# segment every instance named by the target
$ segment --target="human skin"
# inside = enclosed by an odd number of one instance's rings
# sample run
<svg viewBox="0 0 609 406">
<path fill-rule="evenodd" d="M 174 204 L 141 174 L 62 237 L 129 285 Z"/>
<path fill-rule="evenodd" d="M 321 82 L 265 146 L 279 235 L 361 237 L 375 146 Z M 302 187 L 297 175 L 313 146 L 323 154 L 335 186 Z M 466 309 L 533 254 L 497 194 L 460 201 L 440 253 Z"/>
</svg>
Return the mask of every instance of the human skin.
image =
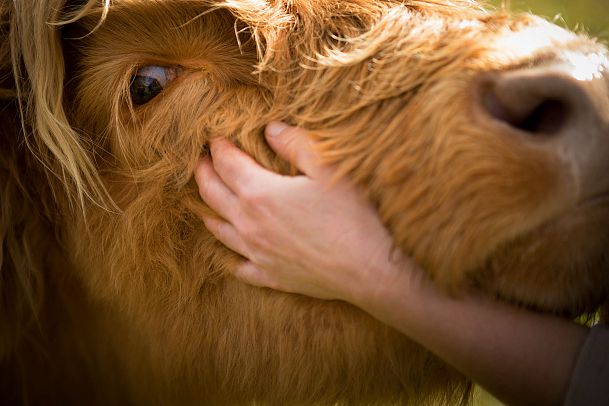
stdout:
<svg viewBox="0 0 609 406">
<path fill-rule="evenodd" d="M 211 156 L 200 159 L 195 175 L 201 197 L 221 218 L 203 217 L 206 227 L 226 245 L 248 259 L 234 270 L 234 275 L 245 283 L 325 299 L 344 300 L 358 307 L 419 343 L 482 386 L 505 403 L 517 405 L 561 405 L 567 390 L 570 376 L 587 333 L 587 328 L 565 320 L 520 309 L 485 297 L 480 292 L 466 291 L 454 297 L 437 288 L 421 269 L 393 246 L 391 237 L 379 220 L 372 206 L 349 180 L 333 181 L 333 169 L 318 163 L 306 131 L 275 122 L 267 125 L 266 134 L 268 143 L 280 156 L 294 164 L 303 174 L 292 177 L 280 175 L 266 170 L 226 140 L 217 140 L 211 143 Z"/>
</svg>

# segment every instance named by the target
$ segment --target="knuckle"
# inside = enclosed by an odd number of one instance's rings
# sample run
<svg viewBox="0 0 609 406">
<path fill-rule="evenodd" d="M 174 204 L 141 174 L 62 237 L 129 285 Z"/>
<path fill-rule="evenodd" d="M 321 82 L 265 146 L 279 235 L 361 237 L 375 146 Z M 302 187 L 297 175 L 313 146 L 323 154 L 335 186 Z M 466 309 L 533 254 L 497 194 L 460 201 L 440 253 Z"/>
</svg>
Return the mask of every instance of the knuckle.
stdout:
<svg viewBox="0 0 609 406">
<path fill-rule="evenodd" d="M 261 228 L 255 225 L 249 224 L 241 227 L 238 231 L 242 239 L 250 248 L 250 254 L 249 258 L 256 264 L 268 264 L 273 262 L 271 256 L 273 251 L 271 242 L 269 240 L 266 233 L 263 232 Z"/>
<path fill-rule="evenodd" d="M 225 173 L 229 172 L 234 171 L 234 159 L 231 157 L 232 155 L 231 151 L 221 150 L 223 151 L 217 151 L 212 160 L 213 168 L 219 173 Z"/>
<path fill-rule="evenodd" d="M 283 284 L 279 281 L 277 276 L 274 274 L 270 272 L 265 272 L 264 277 L 264 286 L 274 290 L 278 290 L 283 291 L 287 290 Z"/>
<path fill-rule="evenodd" d="M 259 270 L 263 268 L 268 265 L 268 261 L 265 255 L 254 247 L 251 248 L 253 248 L 250 253 L 249 259 Z"/>
<path fill-rule="evenodd" d="M 259 244 L 260 234 L 258 228 L 250 223 L 245 221 L 241 221 L 235 225 L 235 226 L 242 239 L 246 241 L 250 244 L 254 246 L 258 246 Z"/>
<path fill-rule="evenodd" d="M 220 154 L 218 157 L 214 158 L 213 164 L 214 168 L 219 175 L 231 175 L 234 171 L 234 169 L 231 161 L 226 154 Z"/>
<path fill-rule="evenodd" d="M 266 233 L 261 230 L 257 230 L 257 237 L 253 240 L 251 244 L 257 253 L 259 257 L 259 263 L 262 263 L 268 265 L 273 263 L 274 246 L 275 246 L 269 238 L 267 233 Z"/>
<path fill-rule="evenodd" d="M 258 269 L 255 276 L 256 280 L 256 284 L 259 286 L 264 287 L 271 287 L 268 285 L 272 284 L 272 278 L 270 278 L 267 271 L 263 269 Z"/>
<path fill-rule="evenodd" d="M 248 271 L 245 269 L 244 265 L 241 264 L 233 268 L 229 268 L 228 271 L 239 281 L 243 283 L 250 284 L 251 284 L 251 280 L 250 282 L 251 277 L 248 275 Z"/>
<path fill-rule="evenodd" d="M 205 200 L 209 198 L 210 194 L 211 194 L 210 179 L 206 179 L 199 182 L 198 187 L 200 196 Z"/>
<path fill-rule="evenodd" d="M 211 231 L 214 236 L 220 240 L 223 241 L 226 233 L 222 222 L 215 220 L 217 221 L 213 221 L 206 225 L 209 231 Z"/>
<path fill-rule="evenodd" d="M 265 271 L 261 269 L 255 265 L 251 263 L 243 266 L 237 276 L 241 281 L 258 286 L 265 286 L 266 276 Z"/>
<path fill-rule="evenodd" d="M 256 212 L 263 208 L 267 205 L 267 197 L 262 189 L 257 187 L 244 187 L 240 192 L 240 198 L 245 207 Z"/>
</svg>

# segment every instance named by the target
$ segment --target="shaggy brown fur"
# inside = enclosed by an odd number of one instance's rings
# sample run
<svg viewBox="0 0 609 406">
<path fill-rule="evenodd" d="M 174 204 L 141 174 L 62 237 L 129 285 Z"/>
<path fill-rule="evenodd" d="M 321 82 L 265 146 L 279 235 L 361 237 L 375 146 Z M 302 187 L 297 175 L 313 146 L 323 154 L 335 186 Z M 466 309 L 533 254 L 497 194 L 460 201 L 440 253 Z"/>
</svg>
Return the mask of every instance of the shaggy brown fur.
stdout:
<svg viewBox="0 0 609 406">
<path fill-rule="evenodd" d="M 453 404 L 468 401 L 469 382 L 420 347 L 347 304 L 322 301 L 245 286 L 227 275 L 240 258 L 217 242 L 203 227 L 197 215 L 207 209 L 199 199 L 191 176 L 197 159 L 213 136 L 228 136 L 264 165 L 285 172 L 293 171 L 272 154 L 262 139 L 263 124 L 278 118 L 313 130 L 321 156 L 363 186 L 402 249 L 414 257 L 441 284 L 452 289 L 475 282 L 491 293 L 543 309 L 575 314 L 596 309 L 609 289 L 606 273 L 609 220 L 606 204 L 572 214 L 572 182 L 567 168 L 552 152 L 472 124 L 472 84 L 482 72 L 506 70 L 554 57 L 561 48 L 604 53 L 593 41 L 565 32 L 531 16 L 488 13 L 471 1 L 265 0 L 124 0 L 106 1 L 24 0 L 1 1 L 0 224 L 0 404 L 233 404 L 257 402 L 273 404 Z M 149 65 L 178 68 L 178 75 L 155 99 L 134 107 L 129 91 L 136 70 Z M 505 49 L 503 39 L 540 26 L 546 28 L 537 45 L 521 52 Z M 575 226 L 552 221 L 562 215 L 580 220 Z M 557 240 L 567 230 L 575 236 L 572 241 Z M 533 252 L 526 251 L 532 240 L 538 244 Z"/>
</svg>

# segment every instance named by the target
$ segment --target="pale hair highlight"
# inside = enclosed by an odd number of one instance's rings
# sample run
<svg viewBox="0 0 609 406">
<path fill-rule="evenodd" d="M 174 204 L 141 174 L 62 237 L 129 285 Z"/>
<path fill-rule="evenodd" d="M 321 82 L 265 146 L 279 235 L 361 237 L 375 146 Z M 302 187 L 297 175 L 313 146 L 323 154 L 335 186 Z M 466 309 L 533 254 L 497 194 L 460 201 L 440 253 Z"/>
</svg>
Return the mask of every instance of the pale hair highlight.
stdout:
<svg viewBox="0 0 609 406">
<path fill-rule="evenodd" d="M 14 1 L 9 37 L 12 64 L 15 81 L 15 92 L 19 105 L 24 142 L 46 169 L 48 174 L 54 175 L 67 190 L 69 195 L 84 209 L 86 199 L 107 208 L 114 206 L 96 171 L 94 160 L 86 141 L 69 123 L 64 107 L 64 95 L 65 65 L 61 43 L 60 26 L 76 21 L 89 12 L 99 4 L 100 0 L 89 0 L 81 7 L 63 12 L 63 1 L 43 1 L 28 0 Z M 110 6 L 110 0 L 101 0 L 103 10 L 100 25 L 107 14 Z M 27 127 L 26 123 L 32 123 L 31 128 Z M 43 20 L 47 24 L 38 24 Z"/>
</svg>

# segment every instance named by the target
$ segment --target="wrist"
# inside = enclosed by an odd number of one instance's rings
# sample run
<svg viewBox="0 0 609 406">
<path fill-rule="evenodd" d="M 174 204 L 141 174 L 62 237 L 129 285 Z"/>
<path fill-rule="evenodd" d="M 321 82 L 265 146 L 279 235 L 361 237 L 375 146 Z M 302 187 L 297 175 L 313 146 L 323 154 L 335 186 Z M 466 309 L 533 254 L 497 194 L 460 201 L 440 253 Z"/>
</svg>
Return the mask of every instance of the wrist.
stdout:
<svg viewBox="0 0 609 406">
<path fill-rule="evenodd" d="M 366 268 L 366 275 L 358 285 L 353 298 L 353 303 L 377 317 L 386 318 L 385 313 L 390 313 L 394 306 L 415 298 L 419 287 L 425 278 L 424 273 L 407 257 L 398 250 L 394 250 L 375 261 Z"/>
</svg>

